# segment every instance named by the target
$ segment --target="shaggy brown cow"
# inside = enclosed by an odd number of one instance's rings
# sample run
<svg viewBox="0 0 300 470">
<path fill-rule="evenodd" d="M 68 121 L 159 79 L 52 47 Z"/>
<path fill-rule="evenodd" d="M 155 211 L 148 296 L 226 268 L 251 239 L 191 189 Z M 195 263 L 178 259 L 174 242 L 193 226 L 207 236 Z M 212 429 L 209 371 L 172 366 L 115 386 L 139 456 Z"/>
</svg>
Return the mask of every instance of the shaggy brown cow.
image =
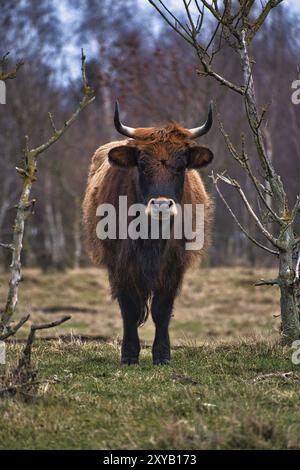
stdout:
<svg viewBox="0 0 300 470">
<path fill-rule="evenodd" d="M 199 128 L 187 129 L 173 123 L 163 128 L 131 128 L 123 125 L 119 118 L 118 104 L 116 102 L 115 117 L 115 128 L 129 139 L 110 143 L 102 146 L 96 151 L 91 163 L 83 208 L 89 254 L 94 264 L 107 267 L 113 297 L 118 300 L 122 315 L 124 332 L 121 357 L 121 364 L 137 364 L 140 348 L 138 333 L 138 326 L 146 320 L 150 308 L 156 331 L 152 351 L 154 364 L 167 364 L 170 360 L 170 345 L 168 329 L 174 301 L 179 289 L 186 269 L 200 259 L 207 245 L 210 221 L 211 203 L 197 170 L 211 162 L 214 156 L 208 148 L 196 145 L 194 140 L 208 132 L 212 124 L 212 106 L 210 105 L 207 122 Z M 125 238 L 118 235 L 116 239 L 99 239 L 95 230 L 100 219 L 96 215 L 97 207 L 108 202 L 116 208 L 117 218 L 125 214 L 119 214 L 119 196 L 127 196 L 128 204 L 143 203 L 151 225 L 156 214 L 168 214 L 174 225 L 178 205 L 191 204 L 193 208 L 192 216 L 194 220 L 196 204 L 203 204 L 205 217 L 204 221 L 205 243 L 202 249 L 194 251 L 186 251 L 186 236 L 176 239 L 172 230 L 170 239 L 164 239 L 160 233 L 159 239 Z"/>
</svg>

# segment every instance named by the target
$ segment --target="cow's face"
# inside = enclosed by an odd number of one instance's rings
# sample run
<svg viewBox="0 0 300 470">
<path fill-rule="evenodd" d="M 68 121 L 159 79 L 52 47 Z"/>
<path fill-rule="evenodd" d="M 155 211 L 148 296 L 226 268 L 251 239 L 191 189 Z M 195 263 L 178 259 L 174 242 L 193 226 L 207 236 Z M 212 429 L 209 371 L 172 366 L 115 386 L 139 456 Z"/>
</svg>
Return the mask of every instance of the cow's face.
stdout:
<svg viewBox="0 0 300 470">
<path fill-rule="evenodd" d="M 108 156 L 111 163 L 123 168 L 130 168 L 135 167 L 137 170 L 137 176 L 136 180 L 139 202 L 143 203 L 146 207 L 146 213 L 154 217 L 161 217 L 173 215 L 177 213 L 176 205 L 181 203 L 184 185 L 185 172 L 191 169 L 198 169 L 204 167 L 212 161 L 213 157 L 212 152 L 207 148 L 202 146 L 183 144 L 185 145 L 175 145 L 169 142 L 152 142 L 139 145 L 132 142 L 127 145 L 124 145 L 111 149 Z"/>
<path fill-rule="evenodd" d="M 124 145 L 111 149 L 108 156 L 111 163 L 125 168 L 137 167 L 137 191 L 140 201 L 146 205 L 146 213 L 154 217 L 165 215 L 176 215 L 176 205 L 181 202 L 183 192 L 185 172 L 190 169 L 198 169 L 210 163 L 213 157 L 212 153 L 208 148 L 196 145 L 194 139 L 201 137 L 209 131 L 213 123 L 212 102 L 210 104 L 207 119 L 202 126 L 190 129 L 186 129 L 175 123 L 162 128 L 134 128 L 126 126 L 120 121 L 118 101 L 116 102 L 114 118 L 115 127 L 118 132 L 132 139 Z"/>
</svg>

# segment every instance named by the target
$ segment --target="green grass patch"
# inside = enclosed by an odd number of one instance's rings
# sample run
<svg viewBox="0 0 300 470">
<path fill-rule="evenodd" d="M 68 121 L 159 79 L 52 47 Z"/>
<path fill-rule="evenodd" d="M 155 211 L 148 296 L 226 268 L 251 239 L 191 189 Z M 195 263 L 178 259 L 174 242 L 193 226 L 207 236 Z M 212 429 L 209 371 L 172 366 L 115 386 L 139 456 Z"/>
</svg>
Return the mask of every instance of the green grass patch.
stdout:
<svg viewBox="0 0 300 470">
<path fill-rule="evenodd" d="M 119 347 L 115 344 L 87 343 L 74 342 L 68 344 L 61 341 L 46 342 L 38 341 L 34 348 L 34 357 L 39 370 L 39 379 L 55 378 L 58 382 L 49 386 L 41 385 L 37 398 L 26 402 L 15 399 L 0 400 L 0 449 L 229 449 L 235 448 L 252 449 L 275 449 L 300 448 L 300 407 L 299 403 L 300 367 L 292 364 L 290 351 L 274 344 L 252 339 L 229 344 L 203 345 L 199 347 L 187 346 L 173 350 L 173 364 L 169 367 L 152 367 L 150 349 L 142 351 L 140 366 L 119 367 Z M 20 346 L 11 345 L 9 349 L 10 362 L 14 358 Z"/>
</svg>

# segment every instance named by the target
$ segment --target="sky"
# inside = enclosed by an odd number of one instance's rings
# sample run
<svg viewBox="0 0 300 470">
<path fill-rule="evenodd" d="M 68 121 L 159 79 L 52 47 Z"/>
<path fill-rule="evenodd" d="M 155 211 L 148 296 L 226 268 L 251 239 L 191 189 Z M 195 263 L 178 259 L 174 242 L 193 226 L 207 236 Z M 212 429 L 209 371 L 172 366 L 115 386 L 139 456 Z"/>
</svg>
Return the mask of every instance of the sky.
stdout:
<svg viewBox="0 0 300 470">
<path fill-rule="evenodd" d="M 64 50 L 65 72 L 60 76 L 60 80 L 66 83 L 71 79 L 76 79 L 80 74 L 80 52 L 77 45 L 70 41 L 65 45 Z M 76 21 L 77 11 L 66 7 L 64 0 L 55 0 L 56 6 L 59 12 L 59 15 L 62 21 L 66 25 L 66 29 L 71 29 Z M 158 13 L 154 9 L 149 3 L 148 0 L 137 0 L 139 7 L 144 10 L 145 14 L 151 16 L 152 20 L 153 28 L 159 27 L 159 23 L 154 20 L 158 17 Z M 168 8 L 173 11 L 183 11 L 183 0 L 165 0 L 165 3 Z M 282 4 L 289 8 L 296 14 L 300 14 L 300 0 L 283 0 Z M 98 44 L 90 42 L 88 45 L 83 45 L 88 58 L 96 55 L 98 50 Z M 265 0 L 255 0 L 260 2 Z M 99 0 L 99 4 L 101 4 L 101 0 Z"/>
<path fill-rule="evenodd" d="M 288 0 L 288 3 L 289 1 L 291 7 L 297 11 L 299 11 L 300 13 L 300 1 L 298 0 Z"/>
<path fill-rule="evenodd" d="M 287 4 L 288 6 L 292 8 L 296 11 L 300 12 L 300 0 L 284 0 L 282 4 Z M 182 6 L 182 0 L 166 0 L 165 2 L 167 6 L 174 9 L 175 8 L 180 9 Z M 152 9 L 154 8 L 149 4 L 148 0 L 138 0 L 138 2 L 142 7 Z"/>
</svg>

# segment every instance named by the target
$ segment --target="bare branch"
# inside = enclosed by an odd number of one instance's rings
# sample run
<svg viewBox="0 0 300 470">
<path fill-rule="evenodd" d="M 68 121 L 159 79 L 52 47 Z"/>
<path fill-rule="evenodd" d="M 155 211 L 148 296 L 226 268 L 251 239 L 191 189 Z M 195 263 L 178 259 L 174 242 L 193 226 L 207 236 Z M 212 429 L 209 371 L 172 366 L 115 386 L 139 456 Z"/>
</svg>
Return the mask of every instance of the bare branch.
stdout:
<svg viewBox="0 0 300 470">
<path fill-rule="evenodd" d="M 188 3 L 184 0 L 184 4 L 187 11 L 188 19 L 190 23 L 190 31 L 180 21 L 166 6 L 162 0 L 158 0 L 158 1 L 162 7 L 160 8 L 154 0 L 147 0 L 158 12 L 167 24 L 186 41 L 195 48 L 204 70 L 197 73 L 207 76 L 210 76 L 217 80 L 221 85 L 226 86 L 239 94 L 243 95 L 244 91 L 242 87 L 231 82 L 214 71 L 211 66 L 211 56 L 210 58 L 207 50 L 212 40 L 208 41 L 208 46 L 203 45 L 196 39 L 199 32 L 199 24 L 203 25 L 203 17 L 197 26 L 194 23 L 191 16 Z M 213 7 L 209 6 L 215 13 L 217 19 L 221 18 L 221 24 L 223 24 L 222 17 Z M 184 35 L 177 25 L 186 33 Z M 169 15 L 175 22 L 175 24 L 170 20 Z M 201 1 L 207 7 L 208 3 Z M 199 4 L 198 6 L 199 13 L 201 11 Z M 213 32 L 213 37 L 217 33 Z"/>
<path fill-rule="evenodd" d="M 89 105 L 95 100 L 94 92 L 88 84 L 87 82 L 85 70 L 85 62 L 86 58 L 82 52 L 81 60 L 82 62 L 82 69 L 83 91 L 83 97 L 79 104 L 78 108 L 75 111 L 67 121 L 65 121 L 64 125 L 61 129 L 57 130 L 54 125 L 51 126 L 54 128 L 55 132 L 47 142 L 36 148 L 30 150 L 29 152 L 36 157 L 41 153 L 42 153 L 55 143 L 74 122 L 82 110 Z M 51 123 L 53 123 L 52 117 L 50 113 L 51 119 L 50 117 Z"/>
<path fill-rule="evenodd" d="M 259 117 L 256 102 L 253 79 L 251 63 L 248 50 L 246 38 L 246 31 L 242 29 L 241 36 L 241 48 L 239 49 L 245 84 L 245 101 L 247 117 L 249 125 L 253 133 L 259 158 L 263 169 L 265 172 L 265 178 L 269 181 L 272 192 L 276 199 L 281 213 L 284 213 L 286 202 L 286 194 L 281 179 L 277 174 L 270 159 L 267 154 L 262 134 L 259 125 L 260 118 Z"/>
<path fill-rule="evenodd" d="M 64 316 L 64 317 L 58 320 L 51 322 L 39 324 L 35 324 L 31 325 L 31 329 L 35 331 L 36 330 L 48 329 L 53 328 L 60 325 L 65 322 L 72 318 L 69 314 L 68 316 Z"/>
<path fill-rule="evenodd" d="M 221 199 L 225 205 L 231 215 L 240 229 L 247 237 L 253 243 L 257 246 L 271 254 L 278 256 L 279 252 L 271 249 L 263 245 L 251 236 L 247 231 L 241 224 L 224 197 L 218 186 L 218 178 L 215 177 L 213 173 L 212 173 L 211 177 L 218 193 Z"/>
<path fill-rule="evenodd" d="M 6 81 L 11 79 L 15 79 L 17 75 L 18 70 L 24 65 L 24 62 L 21 60 L 16 63 L 15 69 L 5 73 L 0 71 L 0 81 Z M 9 54 L 8 52 L 5 56 L 3 56 L 0 62 L 0 65 L 3 67 L 6 61 L 6 59 Z"/>
<path fill-rule="evenodd" d="M 258 228 L 260 229 L 262 233 L 275 247 L 280 248 L 280 246 L 279 242 L 264 226 L 254 211 L 252 207 L 240 185 L 236 180 L 229 177 L 225 177 L 224 175 L 217 174 L 217 178 L 236 189 L 240 195 L 243 202 L 249 213 L 250 213 L 254 220 Z"/>
<path fill-rule="evenodd" d="M 256 34 L 263 24 L 271 10 L 272 9 L 278 6 L 284 0 L 269 0 L 263 8 L 260 14 L 256 20 L 251 26 L 250 32 L 249 33 L 247 39 L 248 44 L 250 43 Z M 249 10 L 248 13 L 249 15 Z"/>
<path fill-rule="evenodd" d="M 11 336 L 15 335 L 18 330 L 27 322 L 30 317 L 30 315 L 28 315 L 24 317 L 13 327 L 9 326 L 10 327 L 4 327 L 3 332 L 4 333 L 0 334 L 0 340 L 4 340 Z"/>
<path fill-rule="evenodd" d="M 285 223 L 271 207 L 266 200 L 261 190 L 261 185 L 255 176 L 252 170 L 249 159 L 245 151 L 245 139 L 242 134 L 242 151 L 241 156 L 231 141 L 229 136 L 226 132 L 222 121 L 219 113 L 217 111 L 217 117 L 220 129 L 224 139 L 227 147 L 229 151 L 236 161 L 245 169 L 253 184 L 261 200 L 272 217 L 281 225 Z"/>
<path fill-rule="evenodd" d="M 225 0 L 224 3 L 224 8 L 223 15 L 220 11 L 218 7 L 217 2 L 214 2 L 214 6 L 211 5 L 213 4 L 209 4 L 207 0 L 201 0 L 203 5 L 207 8 L 217 21 L 228 29 L 232 35 L 233 36 L 239 41 L 239 34 L 237 30 L 233 24 L 234 17 L 231 14 L 232 4 L 231 6 L 231 1 Z"/>
<path fill-rule="evenodd" d="M 28 336 L 26 344 L 24 348 L 17 367 L 17 371 L 24 369 L 29 369 L 31 364 L 32 347 L 34 340 L 36 331 L 39 330 L 52 328 L 58 326 L 67 321 L 72 317 L 70 316 L 65 316 L 59 320 L 47 323 L 41 324 L 35 324 L 31 325 L 30 332 Z"/>
<path fill-rule="evenodd" d="M 204 72 L 200 71 L 197 72 L 201 75 L 208 76 L 210 76 L 217 80 L 220 84 L 227 87 L 233 91 L 241 95 L 244 95 L 244 90 L 242 87 L 231 82 L 212 70 L 211 66 L 201 57 L 199 57 L 200 60 L 203 66 Z"/>
<path fill-rule="evenodd" d="M 255 285 L 256 286 L 274 285 L 278 285 L 279 283 L 278 279 L 276 278 L 277 279 L 272 279 L 268 280 L 262 279 L 256 282 Z"/>
<path fill-rule="evenodd" d="M 299 215 L 300 211 L 300 193 L 297 197 L 296 202 L 292 211 L 291 218 L 291 223 L 295 223 L 293 222 L 295 221 L 297 216 Z"/>
<path fill-rule="evenodd" d="M 158 7 L 154 0 L 148 0 L 148 1 L 158 12 L 167 24 L 178 34 L 186 41 L 191 45 L 194 46 L 193 42 L 189 37 L 189 33 L 179 20 L 160 0 L 158 0 L 161 5 L 174 20 L 175 24 L 172 23 L 172 22 L 164 12 L 163 10 Z M 182 33 L 178 27 L 177 28 L 177 24 L 179 24 L 181 28 L 185 31 L 186 35 Z"/>
<path fill-rule="evenodd" d="M 0 247 L 5 248 L 3 249 L 7 249 L 13 251 L 14 249 L 13 245 L 11 244 L 7 244 L 0 242 Z"/>
<path fill-rule="evenodd" d="M 54 123 L 54 121 L 53 116 L 51 112 L 48 112 L 49 119 L 51 124 L 51 126 L 54 132 L 55 135 L 56 133 L 57 135 L 58 131 Z"/>
</svg>

